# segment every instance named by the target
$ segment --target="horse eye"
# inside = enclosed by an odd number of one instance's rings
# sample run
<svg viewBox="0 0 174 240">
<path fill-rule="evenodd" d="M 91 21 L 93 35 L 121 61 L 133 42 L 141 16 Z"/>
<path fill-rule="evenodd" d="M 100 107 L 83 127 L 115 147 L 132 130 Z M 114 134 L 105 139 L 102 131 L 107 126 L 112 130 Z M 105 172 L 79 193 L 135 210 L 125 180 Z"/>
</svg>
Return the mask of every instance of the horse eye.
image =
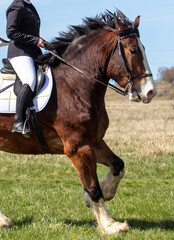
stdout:
<svg viewBox="0 0 174 240">
<path fill-rule="evenodd" d="M 129 50 L 131 53 L 132 54 L 136 54 L 137 52 L 138 51 L 134 48 L 133 48 Z"/>
</svg>

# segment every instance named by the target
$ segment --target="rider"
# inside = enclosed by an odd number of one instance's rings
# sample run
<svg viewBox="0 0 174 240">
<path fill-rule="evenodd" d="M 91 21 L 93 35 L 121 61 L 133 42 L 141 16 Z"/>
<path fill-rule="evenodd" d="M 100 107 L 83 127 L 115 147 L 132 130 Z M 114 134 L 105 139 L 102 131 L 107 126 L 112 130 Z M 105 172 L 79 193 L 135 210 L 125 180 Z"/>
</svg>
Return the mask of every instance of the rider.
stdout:
<svg viewBox="0 0 174 240">
<path fill-rule="evenodd" d="M 35 68 L 34 61 L 41 53 L 40 47 L 44 48 L 44 40 L 39 36 L 40 26 L 40 18 L 35 8 L 29 0 L 14 0 L 8 8 L 6 13 L 7 19 L 7 35 L 10 40 L 10 43 L 8 49 L 8 58 L 22 83 L 22 86 L 17 96 L 16 107 L 16 112 L 12 129 L 12 132 L 23 133 L 28 134 L 30 131 L 30 129 L 24 129 L 24 124 L 26 117 L 26 110 L 29 106 L 31 102 L 36 83 L 36 72 Z"/>
</svg>

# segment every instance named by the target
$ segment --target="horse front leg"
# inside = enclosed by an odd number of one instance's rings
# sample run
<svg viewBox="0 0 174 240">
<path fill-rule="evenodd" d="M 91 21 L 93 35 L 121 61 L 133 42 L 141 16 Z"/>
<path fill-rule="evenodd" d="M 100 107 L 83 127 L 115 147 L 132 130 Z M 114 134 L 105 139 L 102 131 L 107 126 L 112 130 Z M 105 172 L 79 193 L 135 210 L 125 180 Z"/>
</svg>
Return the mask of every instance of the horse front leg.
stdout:
<svg viewBox="0 0 174 240">
<path fill-rule="evenodd" d="M 90 202 L 90 206 L 91 206 L 95 215 L 99 226 L 102 232 L 106 234 L 110 234 L 129 231 L 129 228 L 127 222 L 123 223 L 115 222 L 109 215 L 105 207 L 103 195 L 99 184 L 97 175 L 96 170 L 96 155 L 94 149 L 89 145 L 82 145 L 75 150 L 74 146 L 69 143 L 65 145 L 65 152 L 70 159 L 75 167 L 77 173 Z"/>
<path fill-rule="evenodd" d="M 3 214 L 0 210 L 0 227 L 10 227 L 11 222 L 10 219 L 9 219 L 4 215 Z"/>
<path fill-rule="evenodd" d="M 96 159 L 97 157 L 97 162 L 105 165 L 109 167 L 109 171 L 105 178 L 100 184 L 105 201 L 107 201 L 113 199 L 116 193 L 116 191 L 120 182 L 124 175 L 124 163 L 119 157 L 115 155 L 103 140 L 95 147 Z"/>
</svg>

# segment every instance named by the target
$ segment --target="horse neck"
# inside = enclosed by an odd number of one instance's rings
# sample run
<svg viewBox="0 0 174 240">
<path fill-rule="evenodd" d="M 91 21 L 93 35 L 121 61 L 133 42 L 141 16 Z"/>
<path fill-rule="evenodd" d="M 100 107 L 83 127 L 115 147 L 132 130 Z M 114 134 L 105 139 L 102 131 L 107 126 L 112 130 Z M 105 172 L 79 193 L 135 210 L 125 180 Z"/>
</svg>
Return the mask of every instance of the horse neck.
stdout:
<svg viewBox="0 0 174 240">
<path fill-rule="evenodd" d="M 106 68 L 108 57 L 114 47 L 116 38 L 114 32 L 106 30 L 94 31 L 90 34 L 82 37 L 77 40 L 75 40 L 67 50 L 64 55 L 65 59 L 73 65 L 81 70 L 86 74 L 93 78 L 94 78 L 107 85 L 109 81 L 109 79 L 106 74 Z M 88 78 L 83 76 L 82 74 L 75 72 L 77 73 L 71 74 L 72 79 L 71 80 L 77 88 L 80 88 L 84 90 L 84 92 L 88 91 L 92 94 L 98 99 L 104 100 L 104 96 L 106 91 L 106 86 Z"/>
</svg>

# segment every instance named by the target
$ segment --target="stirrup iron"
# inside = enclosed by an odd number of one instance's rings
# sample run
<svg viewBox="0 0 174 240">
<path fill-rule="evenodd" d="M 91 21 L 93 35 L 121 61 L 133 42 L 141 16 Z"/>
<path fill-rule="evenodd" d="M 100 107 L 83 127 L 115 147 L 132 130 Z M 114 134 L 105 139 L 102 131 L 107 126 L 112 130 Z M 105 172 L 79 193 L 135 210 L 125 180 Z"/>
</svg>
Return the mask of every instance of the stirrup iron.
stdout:
<svg viewBox="0 0 174 240">
<path fill-rule="evenodd" d="M 26 119 L 24 123 L 23 128 L 22 135 L 27 138 L 30 138 L 30 135 L 31 131 L 29 122 L 30 114 L 30 110 L 28 109 L 27 108 Z M 25 130 L 28 129 L 28 131 Z"/>
</svg>

